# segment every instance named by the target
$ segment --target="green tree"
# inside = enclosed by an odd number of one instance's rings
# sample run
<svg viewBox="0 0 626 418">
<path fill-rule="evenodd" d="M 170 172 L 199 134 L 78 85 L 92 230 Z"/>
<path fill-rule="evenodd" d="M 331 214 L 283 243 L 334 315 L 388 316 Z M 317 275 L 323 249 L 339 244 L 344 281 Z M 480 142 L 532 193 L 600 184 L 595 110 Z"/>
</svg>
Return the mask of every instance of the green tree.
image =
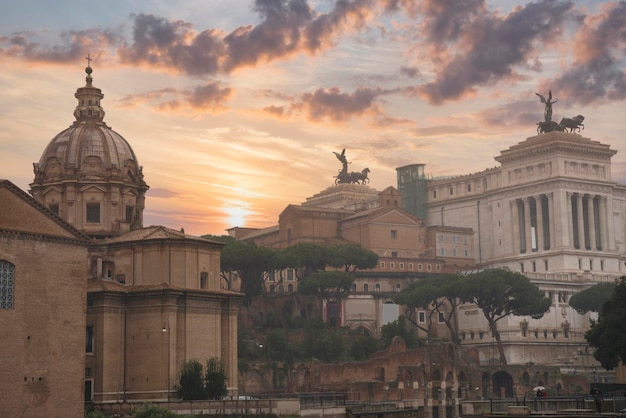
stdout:
<svg viewBox="0 0 626 418">
<path fill-rule="evenodd" d="M 207 361 L 205 377 L 205 387 L 208 400 L 209 399 L 219 399 L 226 395 L 227 395 L 226 375 L 224 370 L 224 366 L 220 359 L 216 357 L 212 357 Z"/>
<path fill-rule="evenodd" d="M 334 306 L 338 307 L 341 306 L 341 301 L 349 295 L 354 279 L 353 274 L 343 271 L 319 271 L 312 274 L 300 282 L 298 289 L 301 294 L 308 295 L 317 295 L 324 301 L 328 307 Z M 336 326 L 335 318 L 329 318 L 329 323 Z"/>
<path fill-rule="evenodd" d="M 315 272 L 324 270 L 329 263 L 331 258 L 329 246 L 312 243 L 297 243 L 286 248 L 282 251 L 286 265 L 295 269 L 298 281 Z"/>
<path fill-rule="evenodd" d="M 613 295 L 616 284 L 612 282 L 606 282 L 604 283 L 599 283 L 573 295 L 572 296 L 569 301 L 569 305 L 579 313 L 582 315 L 588 312 L 599 312 L 601 309 L 603 304 Z"/>
<path fill-rule="evenodd" d="M 456 314 L 458 306 L 462 303 L 462 299 L 459 293 L 460 290 L 458 285 L 460 278 L 458 275 L 446 274 L 433 276 L 413 282 L 394 297 L 395 302 L 406 307 L 406 315 L 408 320 L 419 329 L 420 329 L 430 336 L 434 317 L 437 322 L 441 318 L 448 328 L 452 341 L 458 346 L 460 343 L 456 326 Z M 418 321 L 415 317 L 417 310 L 423 310 L 428 313 L 428 319 L 423 322 Z"/>
<path fill-rule="evenodd" d="M 177 394 L 180 399 L 187 400 L 202 400 L 207 399 L 207 394 L 204 382 L 203 367 L 201 363 L 194 359 L 182 363 L 180 374 L 180 378 L 177 387 Z"/>
<path fill-rule="evenodd" d="M 267 336 L 265 343 L 265 348 L 267 357 L 271 360 L 274 361 L 286 360 L 287 358 L 289 341 L 285 335 L 285 333 L 277 329 L 273 329 Z"/>
<path fill-rule="evenodd" d="M 413 331 L 407 326 L 407 316 L 401 315 L 394 321 L 382 326 L 381 331 L 381 343 L 384 348 L 389 347 L 394 337 L 399 336 L 404 340 L 408 348 L 417 348 L 419 344 L 417 337 Z"/>
<path fill-rule="evenodd" d="M 352 342 L 348 353 L 351 359 L 357 361 L 361 361 L 365 360 L 372 354 L 380 350 L 381 347 L 380 340 L 376 339 L 376 338 L 369 335 L 362 335 Z"/>
<path fill-rule="evenodd" d="M 221 277 L 231 288 L 230 273 L 236 273 L 241 281 L 241 291 L 245 294 L 248 304 L 255 296 L 265 295 L 265 284 L 268 274 L 276 269 L 279 265 L 279 256 L 277 252 L 267 248 L 259 247 L 254 244 L 249 244 L 239 241 L 233 240 L 224 247 L 221 254 Z"/>
<path fill-rule="evenodd" d="M 533 284 L 522 274 L 501 269 L 491 269 L 464 276 L 458 281 L 456 290 L 464 302 L 476 304 L 482 312 L 488 323 L 491 331 L 496 340 L 498 346 L 501 364 L 506 366 L 507 362 L 501 338 L 498 331 L 497 322 L 510 315 L 529 316 L 534 319 L 541 318 L 551 305 L 551 301 Z"/>
<path fill-rule="evenodd" d="M 626 363 L 626 328 L 624 325 L 626 321 L 626 276 L 623 276 L 615 286 L 613 294 L 602 306 L 599 312 L 598 321 L 592 321 L 591 329 L 584 335 L 591 346 L 596 348 L 594 356 L 606 370 L 613 370 L 620 363 Z"/>
<path fill-rule="evenodd" d="M 337 245 L 329 249 L 330 258 L 329 263 L 330 266 L 336 268 L 342 268 L 347 272 L 354 272 L 357 270 L 361 270 L 374 268 L 378 263 L 378 255 L 374 252 L 356 245 L 346 244 L 344 245 Z"/>
</svg>

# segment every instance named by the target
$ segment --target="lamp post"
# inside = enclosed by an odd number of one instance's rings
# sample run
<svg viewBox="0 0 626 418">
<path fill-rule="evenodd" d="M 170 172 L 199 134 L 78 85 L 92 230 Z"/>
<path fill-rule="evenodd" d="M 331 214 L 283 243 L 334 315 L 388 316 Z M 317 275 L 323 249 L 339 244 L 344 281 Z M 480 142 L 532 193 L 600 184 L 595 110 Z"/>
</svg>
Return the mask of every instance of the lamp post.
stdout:
<svg viewBox="0 0 626 418">
<path fill-rule="evenodd" d="M 167 333 L 167 369 L 167 397 L 168 403 L 170 400 L 170 352 L 171 334 L 169 326 L 169 322 L 166 318 L 166 322 L 163 325 L 162 329 L 162 333 Z"/>
<path fill-rule="evenodd" d="M 594 387 L 595 387 L 596 381 L 596 366 L 592 366 L 593 380 Z"/>
</svg>

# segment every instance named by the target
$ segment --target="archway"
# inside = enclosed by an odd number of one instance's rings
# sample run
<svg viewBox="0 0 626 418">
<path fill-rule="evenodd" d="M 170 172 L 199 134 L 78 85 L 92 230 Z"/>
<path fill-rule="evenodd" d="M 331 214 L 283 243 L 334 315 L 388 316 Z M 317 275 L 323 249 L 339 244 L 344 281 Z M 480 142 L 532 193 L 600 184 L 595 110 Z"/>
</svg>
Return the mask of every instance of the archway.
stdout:
<svg viewBox="0 0 626 418">
<path fill-rule="evenodd" d="M 513 381 L 512 376 L 508 373 L 504 371 L 498 371 L 492 376 L 492 380 L 493 394 L 499 397 L 513 398 Z"/>
</svg>

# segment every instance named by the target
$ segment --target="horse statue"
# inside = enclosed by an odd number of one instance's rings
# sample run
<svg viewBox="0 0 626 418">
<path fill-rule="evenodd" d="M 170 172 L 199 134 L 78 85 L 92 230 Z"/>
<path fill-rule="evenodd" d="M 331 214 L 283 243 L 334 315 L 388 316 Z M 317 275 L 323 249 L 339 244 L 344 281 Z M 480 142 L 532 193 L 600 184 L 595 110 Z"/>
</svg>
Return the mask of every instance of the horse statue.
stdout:
<svg viewBox="0 0 626 418">
<path fill-rule="evenodd" d="M 360 172 L 351 172 L 350 175 L 350 183 L 362 184 L 366 184 L 369 183 L 368 173 L 370 172 L 369 168 L 365 168 Z"/>
<path fill-rule="evenodd" d="M 584 120 L 584 116 L 578 115 L 571 118 L 563 118 L 559 125 L 563 131 L 567 132 L 568 128 L 570 133 L 579 132 L 584 128 L 584 124 L 582 123 Z"/>
<path fill-rule="evenodd" d="M 335 185 L 341 184 L 344 183 L 351 183 L 351 173 L 349 173 L 345 170 L 339 170 L 338 175 L 334 176 L 335 180 Z"/>
<path fill-rule="evenodd" d="M 537 134 L 540 134 L 555 131 L 563 131 L 563 128 L 557 122 L 553 121 L 545 121 L 541 122 L 537 122 Z"/>
</svg>

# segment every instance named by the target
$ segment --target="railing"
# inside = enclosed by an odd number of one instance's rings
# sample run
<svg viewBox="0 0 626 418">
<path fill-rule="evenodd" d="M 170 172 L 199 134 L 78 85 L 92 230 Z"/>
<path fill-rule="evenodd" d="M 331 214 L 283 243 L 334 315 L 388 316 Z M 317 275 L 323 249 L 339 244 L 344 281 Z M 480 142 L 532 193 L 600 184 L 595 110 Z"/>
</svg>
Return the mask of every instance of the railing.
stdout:
<svg viewBox="0 0 626 418">
<path fill-rule="evenodd" d="M 535 413 L 541 413 L 565 411 L 584 410 L 596 411 L 595 399 L 589 395 L 579 395 L 577 396 L 558 396 L 542 398 L 532 397 L 502 399 L 498 398 L 468 401 L 463 401 L 462 404 L 471 404 L 475 413 L 505 414 L 509 412 L 509 406 L 525 406 Z M 626 398 L 622 392 L 606 393 L 602 395 L 602 412 L 625 412 L 626 417 Z"/>
</svg>

